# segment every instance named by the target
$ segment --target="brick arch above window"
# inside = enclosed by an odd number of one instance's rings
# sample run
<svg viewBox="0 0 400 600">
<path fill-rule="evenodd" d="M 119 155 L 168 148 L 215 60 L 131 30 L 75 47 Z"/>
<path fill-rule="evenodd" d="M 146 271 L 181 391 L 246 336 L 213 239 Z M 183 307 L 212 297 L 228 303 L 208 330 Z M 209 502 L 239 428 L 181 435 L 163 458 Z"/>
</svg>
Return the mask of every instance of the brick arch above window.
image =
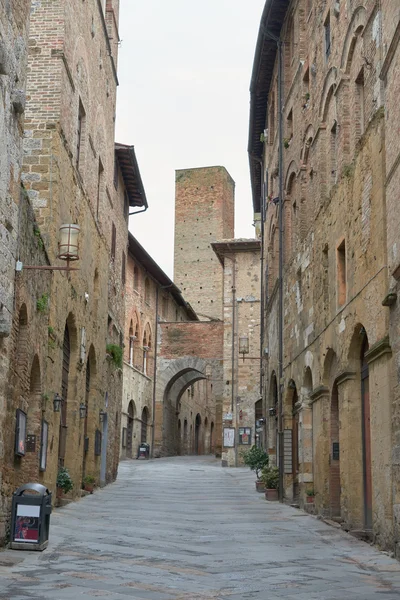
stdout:
<svg viewBox="0 0 400 600">
<path fill-rule="evenodd" d="M 360 6 L 355 9 L 353 14 L 347 31 L 342 53 L 340 69 L 347 74 L 350 72 L 354 51 L 357 40 L 364 29 L 367 19 L 366 11 L 364 6 Z"/>
<path fill-rule="evenodd" d="M 332 96 L 336 88 L 337 80 L 337 71 L 336 67 L 332 67 L 326 75 L 321 96 L 320 104 L 319 109 L 319 115 L 321 120 L 324 121 L 326 117 L 328 107 Z"/>
</svg>

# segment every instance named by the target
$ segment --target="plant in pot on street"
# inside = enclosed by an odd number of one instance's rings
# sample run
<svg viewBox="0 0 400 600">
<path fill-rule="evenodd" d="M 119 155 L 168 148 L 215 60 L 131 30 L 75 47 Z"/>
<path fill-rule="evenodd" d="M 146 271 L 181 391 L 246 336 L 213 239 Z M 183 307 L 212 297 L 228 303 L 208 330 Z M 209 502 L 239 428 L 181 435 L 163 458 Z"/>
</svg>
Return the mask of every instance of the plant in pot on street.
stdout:
<svg viewBox="0 0 400 600">
<path fill-rule="evenodd" d="M 68 469 L 65 467 L 60 467 L 57 477 L 56 484 L 57 488 L 65 494 L 69 493 L 73 489 L 74 485 L 69 473 Z"/>
<path fill-rule="evenodd" d="M 255 471 L 257 480 L 256 483 L 256 487 L 257 491 L 264 491 L 263 483 L 260 478 L 261 478 L 261 472 L 264 467 L 268 465 L 269 459 L 267 452 L 262 448 L 253 445 L 250 449 L 242 452 L 241 456 L 245 465 L 253 471 Z"/>
<path fill-rule="evenodd" d="M 315 495 L 314 488 L 310 488 L 306 490 L 306 499 L 307 503 L 314 503 Z"/>
<path fill-rule="evenodd" d="M 85 491 L 87 491 L 91 493 L 93 493 L 93 491 L 95 484 L 96 481 L 94 476 L 90 475 L 86 475 L 83 479 L 83 484 Z"/>
<path fill-rule="evenodd" d="M 279 469 L 276 467 L 265 466 L 262 471 L 261 478 L 265 486 L 265 496 L 267 500 L 274 501 L 278 500 L 279 476 Z"/>
</svg>

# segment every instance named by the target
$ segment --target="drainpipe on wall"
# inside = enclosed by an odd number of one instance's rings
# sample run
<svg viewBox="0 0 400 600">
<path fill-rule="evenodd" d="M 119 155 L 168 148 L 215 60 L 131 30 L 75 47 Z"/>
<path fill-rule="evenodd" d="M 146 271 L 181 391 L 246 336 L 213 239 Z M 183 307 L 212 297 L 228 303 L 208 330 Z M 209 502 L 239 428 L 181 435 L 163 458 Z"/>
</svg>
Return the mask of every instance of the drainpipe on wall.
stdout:
<svg viewBox="0 0 400 600">
<path fill-rule="evenodd" d="M 284 200 L 283 195 L 284 188 L 283 171 L 283 68 L 283 43 L 281 39 L 266 29 L 264 34 L 276 43 L 278 52 L 278 111 L 279 129 L 278 133 L 279 145 L 279 273 L 278 277 L 279 287 L 279 306 L 278 329 L 278 343 L 279 347 L 278 370 L 279 375 L 278 388 L 278 426 L 279 448 L 279 501 L 283 501 L 284 466 L 283 411 L 283 328 L 284 324 L 283 305 L 283 289 L 284 241 L 283 204 Z"/>
<path fill-rule="evenodd" d="M 283 333 L 284 324 L 283 303 L 283 285 L 284 245 L 284 220 L 283 202 L 284 204 L 283 191 L 284 184 L 283 177 L 283 44 L 280 38 L 277 42 L 278 50 L 278 98 L 279 120 L 279 321 L 278 325 L 279 337 L 279 371 L 278 404 L 279 413 L 278 420 L 279 442 L 279 501 L 283 502 L 284 466 L 284 451 L 283 408 Z"/>
<path fill-rule="evenodd" d="M 157 357 L 158 335 L 158 318 L 159 296 L 159 289 L 156 285 L 156 299 L 155 322 L 154 349 L 154 354 L 153 361 L 154 359 L 153 373 L 153 387 L 152 410 L 152 421 L 151 444 L 150 455 L 152 459 L 154 455 L 155 426 L 155 419 L 156 397 L 156 391 L 157 369 Z"/>
</svg>

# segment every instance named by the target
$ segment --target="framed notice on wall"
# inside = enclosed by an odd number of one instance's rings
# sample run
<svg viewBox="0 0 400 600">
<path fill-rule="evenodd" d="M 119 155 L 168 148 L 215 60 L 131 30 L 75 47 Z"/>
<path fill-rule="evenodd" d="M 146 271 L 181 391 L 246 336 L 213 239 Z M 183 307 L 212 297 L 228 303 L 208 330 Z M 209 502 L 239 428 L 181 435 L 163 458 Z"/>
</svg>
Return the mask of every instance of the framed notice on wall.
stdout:
<svg viewBox="0 0 400 600">
<path fill-rule="evenodd" d="M 26 451 L 26 422 L 27 416 L 25 412 L 17 408 L 16 415 L 16 419 L 15 442 L 15 455 L 20 456 L 24 456 Z"/>
<path fill-rule="evenodd" d="M 47 464 L 47 457 L 48 435 L 48 425 L 47 421 L 43 420 L 42 421 L 41 439 L 40 452 L 40 462 L 39 467 L 40 471 L 45 471 Z"/>
<path fill-rule="evenodd" d="M 226 447 L 234 447 L 235 445 L 235 429 L 233 428 L 224 428 L 223 431 L 223 446 Z"/>
<path fill-rule="evenodd" d="M 251 436 L 252 438 L 251 432 L 252 432 L 251 428 L 245 427 L 240 427 L 239 430 L 239 445 L 251 445 Z"/>
</svg>

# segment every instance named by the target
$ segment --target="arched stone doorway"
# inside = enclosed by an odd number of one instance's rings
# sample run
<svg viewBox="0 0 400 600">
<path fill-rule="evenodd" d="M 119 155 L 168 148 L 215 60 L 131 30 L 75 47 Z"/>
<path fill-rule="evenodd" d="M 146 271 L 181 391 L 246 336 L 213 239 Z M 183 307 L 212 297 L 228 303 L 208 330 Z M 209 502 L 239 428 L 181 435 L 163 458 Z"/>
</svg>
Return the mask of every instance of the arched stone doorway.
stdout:
<svg viewBox="0 0 400 600">
<path fill-rule="evenodd" d="M 195 430 L 194 447 L 194 451 L 196 455 L 198 455 L 202 453 L 201 435 L 201 418 L 200 414 L 197 414 L 195 420 Z"/>
<path fill-rule="evenodd" d="M 181 421 L 179 418 L 178 422 L 178 426 L 177 445 L 177 453 L 179 457 L 182 453 L 182 430 Z"/>
<path fill-rule="evenodd" d="M 61 385 L 62 393 L 62 400 L 60 422 L 59 445 L 58 458 L 59 466 L 64 466 L 66 450 L 67 424 L 68 393 L 69 375 L 71 355 L 71 349 L 70 334 L 68 324 L 65 325 L 63 344 L 62 369 L 62 381 Z"/>
<path fill-rule="evenodd" d="M 184 421 L 183 441 L 183 454 L 188 454 L 188 423 L 186 419 Z"/>
<path fill-rule="evenodd" d="M 299 468 L 300 464 L 299 455 L 299 400 L 295 382 L 292 379 L 289 383 L 289 388 L 292 392 L 292 465 L 293 496 L 294 503 L 299 502 Z"/>
<path fill-rule="evenodd" d="M 136 412 L 135 407 L 133 400 L 129 402 L 128 408 L 127 431 L 127 435 L 126 450 L 128 458 L 133 458 L 133 433 L 135 413 Z"/>
<path fill-rule="evenodd" d="M 340 471 L 340 457 L 339 434 L 339 406 L 338 387 L 336 381 L 332 390 L 331 399 L 330 422 L 330 455 L 329 478 L 329 486 L 330 508 L 331 517 L 340 517 L 341 511 L 341 494 Z"/>
<path fill-rule="evenodd" d="M 372 482 L 371 449 L 370 405 L 369 382 L 369 367 L 365 356 L 369 348 L 368 338 L 365 332 L 361 348 L 361 354 L 360 358 L 361 366 L 361 402 L 362 424 L 363 465 L 364 495 L 364 528 L 368 530 L 372 529 Z"/>
<path fill-rule="evenodd" d="M 210 444 L 210 431 L 208 422 L 208 418 L 206 416 L 204 423 L 204 451 L 206 454 L 211 453 Z"/>
<path fill-rule="evenodd" d="M 141 421 L 141 443 L 147 443 L 147 439 L 148 417 L 148 411 L 147 407 L 144 407 L 142 412 Z"/>
<path fill-rule="evenodd" d="M 271 378 L 269 398 L 268 409 L 268 414 L 267 447 L 271 462 L 271 465 L 279 466 L 279 452 L 278 429 L 278 393 L 277 380 L 275 372 L 272 372 Z"/>
</svg>

